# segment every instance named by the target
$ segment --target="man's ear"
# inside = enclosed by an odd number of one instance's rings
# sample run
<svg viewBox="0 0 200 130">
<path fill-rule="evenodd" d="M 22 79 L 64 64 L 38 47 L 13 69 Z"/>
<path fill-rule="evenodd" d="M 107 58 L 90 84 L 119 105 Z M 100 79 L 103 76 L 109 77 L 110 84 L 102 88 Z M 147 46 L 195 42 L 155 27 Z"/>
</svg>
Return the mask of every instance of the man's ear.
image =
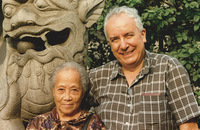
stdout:
<svg viewBox="0 0 200 130">
<path fill-rule="evenodd" d="M 80 0 L 78 9 L 79 15 L 80 18 L 83 23 L 88 28 L 90 27 L 97 21 L 101 14 L 104 7 L 105 0 Z"/>
<path fill-rule="evenodd" d="M 146 43 L 147 42 L 146 37 L 146 29 L 143 28 L 142 32 L 141 32 L 143 39 L 144 43 Z"/>
</svg>

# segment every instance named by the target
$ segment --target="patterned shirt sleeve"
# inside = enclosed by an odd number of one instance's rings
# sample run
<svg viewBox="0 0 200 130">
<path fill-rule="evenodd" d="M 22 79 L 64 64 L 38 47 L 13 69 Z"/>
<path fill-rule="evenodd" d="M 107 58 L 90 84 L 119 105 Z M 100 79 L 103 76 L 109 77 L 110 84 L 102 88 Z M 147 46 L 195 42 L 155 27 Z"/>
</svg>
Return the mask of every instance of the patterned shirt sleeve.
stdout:
<svg viewBox="0 0 200 130">
<path fill-rule="evenodd" d="M 198 106 L 195 98 L 194 97 L 193 92 L 191 87 L 189 78 L 185 69 L 176 59 L 173 59 L 170 65 L 169 66 L 169 70 L 168 77 L 169 75 L 168 82 L 168 87 L 169 103 L 170 107 L 172 110 L 173 115 L 175 116 L 176 122 L 179 125 L 187 121 L 192 118 L 197 117 L 195 116 L 199 115 L 199 110 L 197 106 Z"/>
</svg>

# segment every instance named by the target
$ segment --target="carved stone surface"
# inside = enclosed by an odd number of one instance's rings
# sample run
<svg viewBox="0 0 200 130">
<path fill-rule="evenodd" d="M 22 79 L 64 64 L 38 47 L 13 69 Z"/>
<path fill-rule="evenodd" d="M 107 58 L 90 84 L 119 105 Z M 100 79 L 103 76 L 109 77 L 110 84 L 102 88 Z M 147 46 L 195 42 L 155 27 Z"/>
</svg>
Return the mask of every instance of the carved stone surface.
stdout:
<svg viewBox="0 0 200 130">
<path fill-rule="evenodd" d="M 2 33 L 3 38 L 0 39 L 0 56 L 1 54 L 0 66 L 0 129 L 25 129 L 22 123 L 22 119 L 26 121 L 34 116 L 51 110 L 54 105 L 51 88 L 51 84 L 49 80 L 51 74 L 55 67 L 61 63 L 73 60 L 81 64 L 86 65 L 87 47 L 87 28 L 97 21 L 103 9 L 104 4 L 104 0 L 2 0 L 2 10 L 4 17 L 2 25 L 3 25 Z M 2 22 L 2 16 L 0 17 Z"/>
</svg>

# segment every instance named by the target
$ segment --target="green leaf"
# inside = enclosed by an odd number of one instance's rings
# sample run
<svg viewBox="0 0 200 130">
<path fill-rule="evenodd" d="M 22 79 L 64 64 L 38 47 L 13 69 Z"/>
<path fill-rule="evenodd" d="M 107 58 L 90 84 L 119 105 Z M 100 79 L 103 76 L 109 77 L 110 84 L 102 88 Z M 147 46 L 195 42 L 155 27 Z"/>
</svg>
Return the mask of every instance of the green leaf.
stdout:
<svg viewBox="0 0 200 130">
<path fill-rule="evenodd" d="M 186 67 L 187 70 L 189 70 L 193 67 L 189 64 L 187 64 Z"/>
<path fill-rule="evenodd" d="M 178 56 L 182 58 L 186 58 L 190 57 L 190 55 L 186 53 L 182 54 L 184 53 L 179 53 Z"/>
<path fill-rule="evenodd" d="M 193 81 L 197 81 L 198 80 L 198 76 L 196 75 L 194 76 L 193 77 Z"/>
<path fill-rule="evenodd" d="M 176 19 L 176 18 L 174 17 L 172 18 L 175 23 Z"/>
<path fill-rule="evenodd" d="M 148 21 L 145 23 L 149 26 L 152 24 L 150 23 L 152 22 Z"/>
<path fill-rule="evenodd" d="M 189 51 L 190 54 L 192 54 L 196 51 L 195 50 L 194 48 L 190 48 Z"/>
<path fill-rule="evenodd" d="M 198 96 L 200 96 L 200 92 L 196 91 L 193 92 Z"/>
<path fill-rule="evenodd" d="M 173 2 L 174 4 L 175 0 L 170 0 L 172 4 Z"/>
<path fill-rule="evenodd" d="M 182 35 L 179 31 L 178 34 L 175 36 L 179 37 L 182 37 Z"/>
<path fill-rule="evenodd" d="M 183 32 L 182 34 L 183 40 L 187 41 L 186 40 L 188 39 L 187 32 Z"/>
<path fill-rule="evenodd" d="M 178 43 L 181 43 L 182 41 L 182 37 L 178 37 L 177 39 Z"/>
<path fill-rule="evenodd" d="M 161 28 L 165 27 L 164 26 L 164 22 L 161 22 L 160 25 Z"/>
<path fill-rule="evenodd" d="M 154 13 L 156 11 L 154 10 L 148 10 L 149 13 Z"/>
<path fill-rule="evenodd" d="M 161 20 L 162 20 L 162 17 L 160 16 L 156 17 Z"/>
<path fill-rule="evenodd" d="M 168 16 L 170 12 L 171 11 L 166 10 L 164 14 L 162 15 L 167 16 Z"/>
<path fill-rule="evenodd" d="M 102 24 L 98 24 L 97 26 L 97 30 L 99 30 L 103 27 Z"/>
<path fill-rule="evenodd" d="M 92 61 L 91 57 L 87 57 L 87 66 L 90 67 L 91 67 L 91 64 L 93 60 Z"/>
<path fill-rule="evenodd" d="M 185 44 L 181 46 L 185 48 L 187 49 L 192 45 L 190 44 Z"/>
<path fill-rule="evenodd" d="M 193 59 L 196 63 L 199 59 L 197 55 L 194 55 L 193 58 Z"/>
<path fill-rule="evenodd" d="M 188 61 L 182 60 L 179 62 L 183 65 L 185 65 L 187 62 Z"/>
<path fill-rule="evenodd" d="M 167 25 L 168 25 L 168 22 L 167 21 L 163 21 L 164 24 Z"/>
<path fill-rule="evenodd" d="M 200 18 L 200 16 L 196 15 L 194 17 L 194 22 L 198 22 Z"/>
<path fill-rule="evenodd" d="M 147 19 L 148 15 L 148 13 L 144 13 L 143 18 L 143 19 Z"/>
<path fill-rule="evenodd" d="M 183 40 L 187 41 L 186 40 L 189 38 L 187 36 L 183 36 Z"/>
<path fill-rule="evenodd" d="M 194 31 L 197 31 L 199 29 L 199 25 L 195 24 L 194 27 Z"/>
<path fill-rule="evenodd" d="M 122 1 L 123 0 L 117 0 L 117 2 L 119 5 Z"/>
<path fill-rule="evenodd" d="M 200 99 L 198 98 L 197 97 L 197 102 L 200 107 Z"/>
<path fill-rule="evenodd" d="M 193 2 L 191 2 L 190 5 L 191 8 L 199 8 L 199 4 L 195 1 Z"/>
<path fill-rule="evenodd" d="M 192 60 L 189 61 L 190 64 L 194 64 L 194 61 Z"/>
<path fill-rule="evenodd" d="M 188 3 L 186 5 L 185 3 L 185 8 L 187 8 L 191 5 Z"/>
</svg>

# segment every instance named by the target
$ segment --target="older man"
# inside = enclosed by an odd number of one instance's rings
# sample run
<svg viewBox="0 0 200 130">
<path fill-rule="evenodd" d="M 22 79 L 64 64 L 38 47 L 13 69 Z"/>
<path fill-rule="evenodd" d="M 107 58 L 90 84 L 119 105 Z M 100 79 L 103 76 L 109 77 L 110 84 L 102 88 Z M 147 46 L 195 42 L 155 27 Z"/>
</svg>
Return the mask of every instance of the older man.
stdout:
<svg viewBox="0 0 200 130">
<path fill-rule="evenodd" d="M 146 31 L 143 27 L 142 23 L 136 9 L 130 8 L 124 6 L 122 7 L 117 7 L 111 10 L 107 15 L 105 19 L 105 35 L 113 53 L 117 60 L 112 61 L 107 64 L 90 71 L 91 86 L 90 95 L 94 98 L 95 110 L 105 124 L 108 129 L 113 129 L 152 130 L 163 130 L 190 129 L 198 129 L 198 126 L 194 119 L 196 117 L 200 115 L 200 112 L 191 88 L 189 78 L 185 69 L 175 58 L 166 55 L 150 53 L 145 49 L 144 44 L 146 41 Z"/>
</svg>

